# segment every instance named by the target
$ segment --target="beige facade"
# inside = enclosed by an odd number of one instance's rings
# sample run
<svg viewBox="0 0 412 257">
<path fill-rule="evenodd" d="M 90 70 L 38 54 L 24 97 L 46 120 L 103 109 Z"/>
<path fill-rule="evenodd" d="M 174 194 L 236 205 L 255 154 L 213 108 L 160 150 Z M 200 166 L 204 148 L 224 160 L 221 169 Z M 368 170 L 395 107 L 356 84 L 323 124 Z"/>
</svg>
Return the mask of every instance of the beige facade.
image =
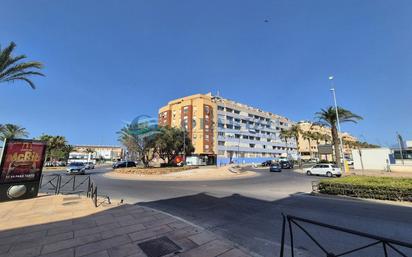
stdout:
<svg viewBox="0 0 412 257">
<path fill-rule="evenodd" d="M 289 129 L 295 122 L 279 115 L 217 96 L 213 96 L 210 94 L 198 94 L 177 99 L 171 101 L 165 106 L 159 109 L 159 113 L 158 122 L 161 127 L 167 125 L 172 127 L 185 128 L 192 140 L 195 150 L 194 154 L 215 158 L 219 163 L 238 162 L 258 162 L 279 157 L 285 157 L 296 158 L 297 154 L 296 143 L 292 140 L 285 142 L 279 135 L 282 130 Z"/>
<path fill-rule="evenodd" d="M 167 125 L 173 127 L 181 128 L 185 129 L 192 140 L 192 143 L 195 149 L 194 154 L 205 155 L 214 155 L 217 153 L 215 139 L 217 134 L 214 128 L 216 121 L 216 105 L 212 100 L 212 95 L 210 94 L 198 94 L 180 98 L 169 102 L 166 106 L 160 108 L 158 121 L 160 126 Z"/>
<path fill-rule="evenodd" d="M 332 155 L 325 155 L 319 156 L 318 151 L 318 145 L 332 144 L 331 129 L 327 127 L 316 125 L 310 122 L 298 122 L 300 128 L 303 133 L 299 137 L 299 151 L 303 160 L 308 160 L 312 158 L 318 158 L 323 159 L 332 160 Z M 358 141 L 356 137 L 354 137 L 348 133 L 344 132 L 340 134 L 344 144 L 343 151 L 346 156 L 351 156 L 352 152 L 350 151 L 354 148 L 353 143 Z M 308 139 L 303 136 L 304 133 L 309 131 L 312 132 L 316 132 L 326 137 L 318 140 Z"/>
</svg>

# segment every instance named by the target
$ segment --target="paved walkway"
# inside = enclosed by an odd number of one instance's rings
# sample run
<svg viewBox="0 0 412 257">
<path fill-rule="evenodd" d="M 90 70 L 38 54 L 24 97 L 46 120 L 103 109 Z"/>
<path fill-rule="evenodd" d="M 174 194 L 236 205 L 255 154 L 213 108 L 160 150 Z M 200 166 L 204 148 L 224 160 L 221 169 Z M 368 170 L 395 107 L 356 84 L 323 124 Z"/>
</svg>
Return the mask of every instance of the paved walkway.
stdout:
<svg viewBox="0 0 412 257">
<path fill-rule="evenodd" d="M 172 216 L 144 207 L 132 205 L 111 205 L 94 208 L 90 199 L 74 196 L 63 196 L 43 196 L 33 199 L 0 203 L 0 257 L 32 257 L 36 256 L 47 257 L 141 257 L 147 256 L 138 244 L 145 241 L 166 236 L 182 249 L 177 253 L 173 253 L 166 256 L 193 257 L 240 257 L 251 256 L 232 243 L 221 238 L 210 232 Z"/>
</svg>

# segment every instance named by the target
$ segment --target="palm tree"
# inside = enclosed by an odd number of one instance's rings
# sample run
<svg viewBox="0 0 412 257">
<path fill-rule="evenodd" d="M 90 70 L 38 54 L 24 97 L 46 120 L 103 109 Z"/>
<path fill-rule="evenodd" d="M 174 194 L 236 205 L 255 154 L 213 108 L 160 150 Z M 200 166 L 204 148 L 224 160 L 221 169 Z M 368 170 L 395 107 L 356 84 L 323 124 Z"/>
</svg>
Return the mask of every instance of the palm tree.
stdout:
<svg viewBox="0 0 412 257">
<path fill-rule="evenodd" d="M 318 150 L 320 139 L 321 141 L 324 137 L 320 132 L 314 131 L 316 132 L 311 132 L 311 136 L 312 138 L 316 143 L 317 154 L 316 157 L 319 158 L 320 158 L 319 152 L 319 148 Z"/>
<path fill-rule="evenodd" d="M 304 140 L 307 140 L 309 145 L 310 158 L 312 159 L 312 155 L 311 140 L 314 139 L 314 135 L 313 135 L 314 133 L 310 131 L 304 131 L 306 132 L 302 132 L 301 134 Z"/>
<path fill-rule="evenodd" d="M 321 111 L 315 114 L 320 124 L 331 128 L 332 140 L 334 146 L 335 152 L 335 159 L 336 163 L 340 168 L 341 164 L 340 160 L 339 136 L 337 129 L 337 120 L 336 111 L 334 107 L 331 106 L 326 109 L 321 109 Z M 350 111 L 340 107 L 337 108 L 340 123 L 349 122 L 357 123 L 358 121 L 364 119 L 360 116 L 355 114 Z"/>
<path fill-rule="evenodd" d="M 286 146 L 286 150 L 288 154 L 288 141 L 291 137 L 292 139 L 292 136 L 290 130 L 281 130 L 280 134 L 279 135 L 280 138 L 285 141 Z"/>
<path fill-rule="evenodd" d="M 28 133 L 25 128 L 19 126 L 14 124 L 3 124 L 5 125 L 0 125 L 0 141 L 3 141 L 7 139 L 20 138 L 24 138 L 28 136 Z"/>
<path fill-rule="evenodd" d="M 14 82 L 19 80 L 27 82 L 31 88 L 35 90 L 35 85 L 28 77 L 35 75 L 40 76 L 44 76 L 44 74 L 34 70 L 43 68 L 43 65 L 39 62 L 35 61 L 23 62 L 19 62 L 27 57 L 24 55 L 12 56 L 12 52 L 16 46 L 15 42 L 11 42 L 7 48 L 1 49 L 0 45 L 0 83 Z"/>
</svg>

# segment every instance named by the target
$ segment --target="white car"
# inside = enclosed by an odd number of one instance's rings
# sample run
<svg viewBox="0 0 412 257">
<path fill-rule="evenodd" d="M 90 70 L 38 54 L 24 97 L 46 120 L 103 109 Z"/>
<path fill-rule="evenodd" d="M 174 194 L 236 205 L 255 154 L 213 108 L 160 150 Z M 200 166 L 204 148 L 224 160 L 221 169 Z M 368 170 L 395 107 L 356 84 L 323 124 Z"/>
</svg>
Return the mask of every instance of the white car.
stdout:
<svg viewBox="0 0 412 257">
<path fill-rule="evenodd" d="M 339 168 L 334 164 L 318 164 L 314 166 L 306 171 L 306 174 L 309 175 L 323 175 L 329 177 L 333 177 L 334 175 L 338 177 L 342 176 L 342 172 L 340 168 Z"/>
</svg>

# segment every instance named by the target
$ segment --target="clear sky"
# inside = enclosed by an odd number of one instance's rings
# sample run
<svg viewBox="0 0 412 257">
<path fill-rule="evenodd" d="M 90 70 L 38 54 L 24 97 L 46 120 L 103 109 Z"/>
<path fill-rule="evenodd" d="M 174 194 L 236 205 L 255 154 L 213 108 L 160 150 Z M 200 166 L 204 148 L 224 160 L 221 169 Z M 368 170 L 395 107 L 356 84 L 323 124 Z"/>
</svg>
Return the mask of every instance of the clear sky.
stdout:
<svg viewBox="0 0 412 257">
<path fill-rule="evenodd" d="M 343 129 L 372 143 L 394 144 L 396 130 L 406 138 L 412 139 L 412 2 L 408 0 L 298 0 L 209 0 L 205 1 L 187 0 L 58 0 L 3 0 L 1 5 L 0 26 L 0 43 L 3 47 L 11 41 L 17 42 L 16 54 L 25 54 L 44 63 L 47 77 L 34 79 L 38 89 L 32 90 L 23 83 L 0 84 L 0 123 L 15 123 L 27 128 L 33 138 L 43 133 L 65 135 L 71 144 L 117 144 L 116 132 L 128 121 L 141 114 L 157 116 L 157 110 L 170 100 L 186 95 L 219 91 L 222 96 L 291 118 L 295 121 L 313 119 L 315 112 L 332 104 L 328 75 L 334 74 L 339 105 L 365 117 L 359 124 L 344 124 Z"/>
</svg>

